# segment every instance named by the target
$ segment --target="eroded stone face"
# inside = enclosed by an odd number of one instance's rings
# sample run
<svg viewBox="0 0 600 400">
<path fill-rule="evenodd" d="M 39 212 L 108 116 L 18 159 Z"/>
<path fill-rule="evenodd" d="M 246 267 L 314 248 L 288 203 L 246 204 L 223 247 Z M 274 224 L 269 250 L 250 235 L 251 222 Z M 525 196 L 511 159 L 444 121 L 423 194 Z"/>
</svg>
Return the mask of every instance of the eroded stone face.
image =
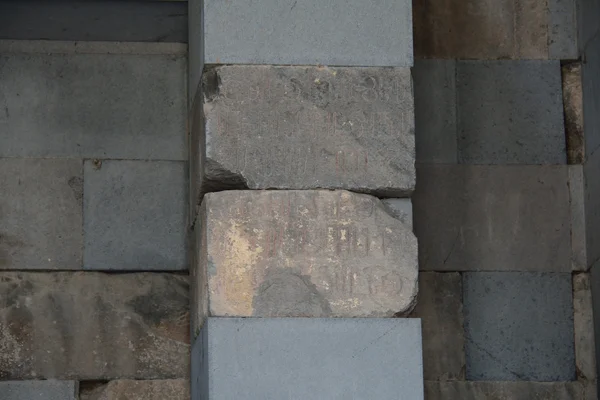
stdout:
<svg viewBox="0 0 600 400">
<path fill-rule="evenodd" d="M 201 226 L 206 251 L 196 268 L 206 270 L 208 284 L 209 314 L 213 316 L 308 317 L 388 317 L 408 311 L 413 307 L 417 292 L 417 242 L 408 223 L 404 223 L 388 214 L 383 204 L 375 197 L 343 191 L 228 191 L 206 194 L 202 205 Z M 202 291 L 202 273 L 198 273 L 196 285 Z"/>
<path fill-rule="evenodd" d="M 314 189 L 318 188 L 341 189 L 399 197 L 410 195 L 415 184 L 414 108 L 410 70 L 406 68 L 346 68 L 247 66 L 224 66 L 211 69 L 203 75 L 203 92 L 204 132 L 195 133 L 204 137 L 196 148 L 200 153 L 202 190 L 233 188 L 268 189 Z"/>
</svg>

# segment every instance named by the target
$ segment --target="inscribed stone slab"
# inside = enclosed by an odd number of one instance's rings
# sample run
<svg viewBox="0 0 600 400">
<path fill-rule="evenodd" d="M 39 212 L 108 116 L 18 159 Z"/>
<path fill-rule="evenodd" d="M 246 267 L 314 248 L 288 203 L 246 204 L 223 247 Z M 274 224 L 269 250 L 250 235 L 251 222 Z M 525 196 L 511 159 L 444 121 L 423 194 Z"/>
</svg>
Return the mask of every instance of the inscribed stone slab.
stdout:
<svg viewBox="0 0 600 400">
<path fill-rule="evenodd" d="M 204 95 L 204 137 L 197 149 L 201 155 L 203 190 L 231 188 L 270 189 L 293 189 L 338 188 L 381 195 L 388 197 L 404 197 L 410 195 L 415 185 L 414 165 L 415 153 L 412 83 L 409 68 L 347 68 L 248 66 L 225 66 L 212 69 L 203 75 Z"/>
<path fill-rule="evenodd" d="M 0 381 L 0 393 L 2 400 L 78 400 L 78 389 L 79 385 L 77 381 L 37 380 L 29 381 Z"/>
</svg>

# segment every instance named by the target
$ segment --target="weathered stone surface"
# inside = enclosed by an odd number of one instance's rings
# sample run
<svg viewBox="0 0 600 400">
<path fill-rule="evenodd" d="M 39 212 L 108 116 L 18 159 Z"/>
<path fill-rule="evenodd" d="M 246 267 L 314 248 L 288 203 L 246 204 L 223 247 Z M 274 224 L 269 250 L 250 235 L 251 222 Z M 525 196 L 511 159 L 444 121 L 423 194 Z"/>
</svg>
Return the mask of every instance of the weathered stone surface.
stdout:
<svg viewBox="0 0 600 400">
<path fill-rule="evenodd" d="M 385 319 L 295 318 L 209 318 L 204 325 L 201 339 L 196 340 L 192 352 L 192 400 L 217 399 L 255 400 L 260 399 L 324 399 L 397 400 L 400 394 L 405 399 L 423 400 L 423 386 L 420 321 L 416 319 L 389 318 Z"/>
<path fill-rule="evenodd" d="M 530 381 L 569 381 L 575 379 L 575 354 L 573 342 L 573 306 L 571 273 L 492 272 L 463 272 L 464 309 L 466 344 L 465 348 L 467 361 L 466 380 L 511 381 L 523 380 Z"/>
<path fill-rule="evenodd" d="M 594 336 L 593 316 L 591 287 L 589 274 L 585 273 L 573 275 L 573 296 L 574 318 L 575 347 L 577 374 L 579 378 L 590 381 L 596 379 L 596 366 Z"/>
<path fill-rule="evenodd" d="M 56 381 L 52 380 L 40 381 L 31 380 L 33 381 L 0 381 L 0 395 L 3 400 L 78 400 L 78 382 L 74 381 Z"/>
<path fill-rule="evenodd" d="M 381 200 L 386 205 L 393 216 L 398 219 L 412 229 L 413 223 L 412 201 L 408 198 L 393 198 Z"/>
<path fill-rule="evenodd" d="M 145 273 L 112 275 L 92 272 L 67 272 L 33 273 L 2 272 L 0 278 L 0 379 L 33 379 L 48 378 L 85 380 L 187 378 L 189 363 L 189 327 L 188 278 L 182 275 Z"/>
<path fill-rule="evenodd" d="M 548 58 L 560 60 L 574 60 L 579 58 L 578 43 L 578 17 L 577 13 L 576 0 L 547 0 L 548 14 Z"/>
<path fill-rule="evenodd" d="M 0 157 L 54 157 L 187 160 L 185 123 L 186 107 L 185 54 L 109 54 L 110 50 L 102 54 L 79 54 L 73 44 L 52 45 L 49 50 L 22 45 L 22 49 L 13 45 L 9 53 L 0 53 Z M 131 51 L 131 45 L 125 44 L 126 51 Z M 113 47 L 120 48 L 116 42 Z"/>
<path fill-rule="evenodd" d="M 459 127 L 458 138 L 459 162 L 468 164 L 566 164 L 565 140 L 561 86 L 561 70 L 559 61 L 542 61 L 538 60 L 504 61 L 461 61 L 457 63 L 457 76 L 456 80 Z"/>
<path fill-rule="evenodd" d="M 188 265 L 186 247 L 186 229 L 187 175 L 185 162 L 170 161 L 86 160 L 84 167 L 84 225 L 85 235 L 84 268 L 98 270 L 176 270 L 187 269 Z"/>
<path fill-rule="evenodd" d="M 569 164 L 583 164 L 585 157 L 585 149 L 583 119 L 583 107 L 581 63 L 571 63 L 562 66 L 562 76 L 563 106 L 564 110 L 567 152 L 567 159 Z"/>
<path fill-rule="evenodd" d="M 583 169 L 583 165 L 572 165 L 568 166 L 569 176 L 570 210 L 571 216 L 571 262 L 573 271 L 585 271 L 589 269 L 587 259 L 585 203 L 584 205 L 585 191 Z"/>
<path fill-rule="evenodd" d="M 80 269 L 82 264 L 82 196 L 83 192 L 82 161 L 76 160 L 0 159 L 0 237 L 0 269 Z"/>
<path fill-rule="evenodd" d="M 397 313 L 408 312 L 414 305 L 417 292 L 417 242 L 409 226 L 391 216 L 377 198 L 345 191 L 324 191 L 228 191 L 206 194 L 202 206 L 200 226 L 203 236 L 200 247 L 202 252 L 197 268 L 205 269 L 208 277 L 209 315 L 214 316 L 309 317 L 390 317 Z M 203 278 L 196 275 L 200 287 Z"/>
<path fill-rule="evenodd" d="M 589 399 L 583 396 L 586 391 L 585 385 L 579 382 L 471 382 L 451 381 L 447 382 L 425 381 L 425 398 L 429 400 L 528 400 L 536 399 L 553 400 L 572 400 Z"/>
<path fill-rule="evenodd" d="M 450 273 L 420 272 L 419 277 L 419 293 L 417 305 L 410 317 L 422 318 L 424 380 L 459 380 L 464 379 L 465 369 L 465 360 L 462 291 L 462 281 L 460 273 Z"/>
<path fill-rule="evenodd" d="M 456 271 L 480 270 L 503 271 L 571 271 L 570 226 L 568 175 L 568 166 L 509 166 L 419 165 L 417 172 L 418 186 L 413 198 L 415 232 L 419 242 L 419 265 L 421 270 Z"/>
<path fill-rule="evenodd" d="M 115 380 L 91 389 L 82 389 L 80 396 L 80 400 L 190 400 L 189 381 L 184 379 L 170 379 L 168 380 Z"/>
<path fill-rule="evenodd" d="M 350 66 L 394 66 L 411 67 L 413 62 L 411 1 L 407 0 L 388 2 L 343 1 L 339 0 L 324 3 L 318 0 L 305 0 L 299 4 L 292 0 L 256 0 L 251 2 L 231 3 L 215 0 L 204 0 L 204 26 L 205 60 L 207 64 L 333 65 Z M 193 4 L 201 0 L 191 0 Z M 194 15 L 189 15 L 193 22 Z"/>
<path fill-rule="evenodd" d="M 201 153 L 204 191 L 214 188 L 293 189 L 338 188 L 383 195 L 389 197 L 403 197 L 411 194 L 415 184 L 414 160 L 415 156 L 413 103 L 410 70 L 405 68 L 347 68 L 248 66 L 225 66 L 212 69 L 203 75 L 204 95 L 205 135 L 197 150 Z"/>
</svg>

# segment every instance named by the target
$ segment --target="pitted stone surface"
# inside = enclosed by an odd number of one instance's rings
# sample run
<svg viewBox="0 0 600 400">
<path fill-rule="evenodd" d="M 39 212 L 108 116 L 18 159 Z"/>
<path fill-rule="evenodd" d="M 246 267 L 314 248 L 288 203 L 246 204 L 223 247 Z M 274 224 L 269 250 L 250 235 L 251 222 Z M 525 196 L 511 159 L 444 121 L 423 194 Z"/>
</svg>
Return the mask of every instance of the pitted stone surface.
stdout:
<svg viewBox="0 0 600 400">
<path fill-rule="evenodd" d="M 204 173 L 201 177 L 205 191 L 228 188 L 276 189 L 344 189 L 381 195 L 388 197 L 404 197 L 410 195 L 415 184 L 414 110 L 410 70 L 405 68 L 338 68 L 314 67 L 227 66 L 210 69 L 203 77 L 204 93 L 203 109 L 205 118 L 204 132 L 194 134 L 205 135 L 195 150 L 199 151 Z"/>
<path fill-rule="evenodd" d="M 34 380 L 30 381 L 0 381 L 0 397 L 3 400 L 78 400 L 78 382 L 74 381 L 40 380 Z"/>
<path fill-rule="evenodd" d="M 206 195 L 202 204 L 200 225 L 202 232 L 200 262 L 195 266 L 201 270 L 196 278 L 197 290 L 203 290 L 202 270 L 206 270 L 208 284 L 209 312 L 210 316 L 311 317 L 390 317 L 397 313 L 410 311 L 416 299 L 417 289 L 417 243 L 410 226 L 389 215 L 379 200 L 371 196 L 342 191 L 225 191 Z"/>
<path fill-rule="evenodd" d="M 91 389 L 82 389 L 79 400 L 190 400 L 189 380 L 182 379 L 162 380 L 115 380 Z"/>
<path fill-rule="evenodd" d="M 187 377 L 189 364 L 189 289 L 187 277 L 170 274 L 145 273 L 112 275 L 86 271 L 80 272 L 27 273 L 7 272 L 0 273 L 0 379 L 66 379 L 89 380 L 183 378 Z"/>
</svg>

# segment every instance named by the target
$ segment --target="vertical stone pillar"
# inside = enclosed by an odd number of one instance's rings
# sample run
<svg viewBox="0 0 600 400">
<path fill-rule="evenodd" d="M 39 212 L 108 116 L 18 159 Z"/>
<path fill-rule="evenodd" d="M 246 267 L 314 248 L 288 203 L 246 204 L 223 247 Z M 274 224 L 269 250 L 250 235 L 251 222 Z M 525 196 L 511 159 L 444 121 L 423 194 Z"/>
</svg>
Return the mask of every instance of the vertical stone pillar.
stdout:
<svg viewBox="0 0 600 400">
<path fill-rule="evenodd" d="M 299 1 L 258 0 L 251 3 L 207 1 L 190 1 L 190 95 L 191 187 L 192 287 L 192 399 L 322 398 L 389 399 L 399 398 L 423 399 L 420 319 L 403 319 L 414 307 L 417 299 L 417 242 L 413 233 L 410 198 L 415 188 L 414 102 L 410 69 L 412 62 L 412 18 L 410 1 L 385 2 Z"/>
</svg>

